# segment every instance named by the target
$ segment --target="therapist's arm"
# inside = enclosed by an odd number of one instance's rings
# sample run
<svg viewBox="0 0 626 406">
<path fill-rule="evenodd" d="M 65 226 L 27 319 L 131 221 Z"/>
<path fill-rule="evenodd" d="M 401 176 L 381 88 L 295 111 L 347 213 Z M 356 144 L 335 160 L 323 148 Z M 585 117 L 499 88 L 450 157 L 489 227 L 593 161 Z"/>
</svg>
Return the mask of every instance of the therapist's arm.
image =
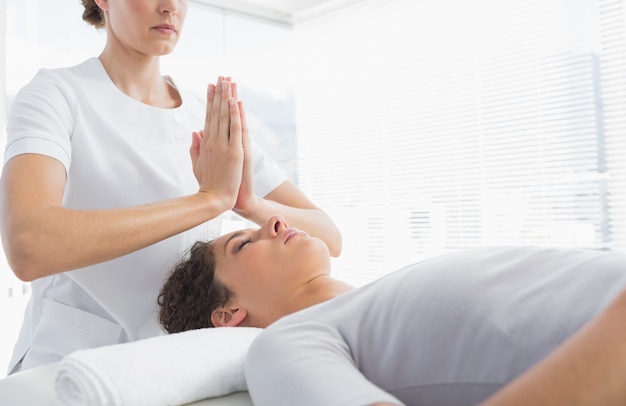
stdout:
<svg viewBox="0 0 626 406">
<path fill-rule="evenodd" d="M 336 257 L 340 255 L 342 248 L 342 235 L 330 217 L 323 211 L 315 205 L 290 181 L 285 181 L 264 198 L 259 198 L 258 203 L 253 211 L 248 212 L 243 216 L 258 224 L 264 224 L 271 216 L 279 214 L 284 217 L 289 226 L 304 230 L 312 236 L 318 237 L 325 242 L 329 249 L 330 255 Z"/>
<path fill-rule="evenodd" d="M 142 206 L 107 210 L 73 210 L 62 207 L 62 199 L 65 183 L 65 170 L 62 164 L 52 158 L 33 154 L 24 154 L 11 159 L 4 168 L 0 197 L 2 240 L 8 262 L 17 277 L 25 281 L 31 281 L 41 277 L 90 265 L 115 258 L 135 251 L 186 230 L 228 209 L 228 202 L 218 197 L 202 193 Z"/>
<path fill-rule="evenodd" d="M 626 405 L 626 290 L 606 309 L 596 318 L 541 362 L 486 401 L 482 406 L 517 406 L 528 405 L 541 406 L 566 405 L 570 406 L 585 405 L 621 406 Z"/>
<path fill-rule="evenodd" d="M 241 182 L 244 156 L 241 137 L 241 119 L 237 104 L 230 105 L 230 88 L 226 87 L 218 113 L 214 112 L 214 120 L 207 120 L 207 137 L 195 148 L 199 152 L 194 169 L 199 183 L 199 191 L 194 194 L 133 207 L 105 210 L 75 210 L 63 207 L 66 174 L 64 166 L 57 160 L 37 154 L 23 154 L 10 159 L 5 165 L 0 183 L 0 228 L 4 250 L 9 264 L 17 277 L 26 281 L 102 262 L 133 252 L 198 225 L 234 207 Z"/>
<path fill-rule="evenodd" d="M 328 214 L 315 205 L 297 186 L 290 181 L 285 181 L 264 197 L 257 196 L 254 189 L 253 155 L 244 107 L 241 103 L 239 108 L 241 115 L 244 155 L 243 177 L 234 211 L 243 217 L 259 225 L 263 225 L 273 216 L 279 214 L 284 218 L 289 226 L 304 230 L 310 235 L 321 239 L 327 245 L 330 255 L 336 257 L 340 255 L 342 248 L 342 237 L 339 230 Z M 236 84 L 233 85 L 236 94 Z"/>
</svg>

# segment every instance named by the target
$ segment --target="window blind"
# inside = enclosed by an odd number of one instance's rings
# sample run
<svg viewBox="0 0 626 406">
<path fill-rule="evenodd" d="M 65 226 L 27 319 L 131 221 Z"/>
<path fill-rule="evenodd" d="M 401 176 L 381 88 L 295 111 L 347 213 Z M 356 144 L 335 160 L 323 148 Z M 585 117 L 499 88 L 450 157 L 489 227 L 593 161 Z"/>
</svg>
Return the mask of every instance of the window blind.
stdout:
<svg viewBox="0 0 626 406">
<path fill-rule="evenodd" d="M 607 190 L 608 197 L 606 214 L 609 219 L 610 247 L 619 250 L 626 250 L 626 90 L 626 17 L 626 1 L 617 1 L 599 0 L 598 14 L 600 22 L 599 26 L 601 42 L 600 65 L 601 72 L 600 79 L 600 85 L 603 90 L 602 105 L 603 117 L 603 125 L 606 153 L 606 167 L 609 175 Z"/>
<path fill-rule="evenodd" d="M 298 54 L 297 105 L 299 180 L 302 188 L 335 217 L 344 235 L 344 254 L 337 261 L 341 276 L 358 286 L 405 264 L 445 252 L 481 246 L 501 244 L 531 244 L 599 249 L 623 248 L 626 243 L 625 130 L 624 1 L 572 0 L 420 0 L 368 0 L 325 17 L 296 24 L 295 33 Z"/>
</svg>

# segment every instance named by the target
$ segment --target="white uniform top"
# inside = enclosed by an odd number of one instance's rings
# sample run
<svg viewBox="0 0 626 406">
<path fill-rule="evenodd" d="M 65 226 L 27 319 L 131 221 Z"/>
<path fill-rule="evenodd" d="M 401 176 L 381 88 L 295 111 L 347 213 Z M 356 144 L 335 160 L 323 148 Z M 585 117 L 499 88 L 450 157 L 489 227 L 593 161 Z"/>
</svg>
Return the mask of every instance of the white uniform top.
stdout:
<svg viewBox="0 0 626 406">
<path fill-rule="evenodd" d="M 146 105 L 122 93 L 109 78 L 98 58 L 92 58 L 79 65 L 69 68 L 40 71 L 16 96 L 8 121 L 5 161 L 23 153 L 35 153 L 53 157 L 63 164 L 67 172 L 67 182 L 63 202 L 65 207 L 75 209 L 105 209 L 133 206 L 196 193 L 199 187 L 193 174 L 189 154 L 192 132 L 203 128 L 206 102 L 181 89 L 182 104 L 179 108 L 163 109 Z M 168 272 L 184 251 L 197 239 L 214 237 L 219 233 L 221 221 L 215 220 L 136 252 L 104 263 L 39 279 L 32 283 L 32 295 L 9 370 L 23 358 L 22 369 L 55 361 L 74 350 L 140 339 L 163 333 L 157 321 L 157 294 Z M 264 196 L 287 179 L 282 171 L 255 145 L 253 149 L 256 193 Z"/>
<path fill-rule="evenodd" d="M 520 247 L 516 248 L 496 247 L 442 256 L 407 267 L 366 286 L 328 301 L 285 317 L 264 330 L 252 344 L 246 362 L 246 380 L 255 406 L 296 405 L 300 406 L 367 405 L 377 402 L 387 402 L 398 405 L 476 405 L 544 357 L 606 306 L 626 285 L 626 255 L 621 254 Z"/>
</svg>

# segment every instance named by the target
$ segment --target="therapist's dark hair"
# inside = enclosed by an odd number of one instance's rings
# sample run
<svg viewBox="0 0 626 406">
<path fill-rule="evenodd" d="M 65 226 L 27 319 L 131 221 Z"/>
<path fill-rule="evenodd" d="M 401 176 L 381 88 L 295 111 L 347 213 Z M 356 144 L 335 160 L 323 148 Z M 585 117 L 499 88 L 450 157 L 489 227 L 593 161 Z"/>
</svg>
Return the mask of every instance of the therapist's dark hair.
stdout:
<svg viewBox="0 0 626 406">
<path fill-rule="evenodd" d="M 81 0 L 84 10 L 82 17 L 84 21 L 98 28 L 105 28 L 105 22 L 104 13 L 96 3 L 95 0 Z"/>
<path fill-rule="evenodd" d="M 168 333 L 176 333 L 201 328 L 214 327 L 210 319 L 213 311 L 218 308 L 226 305 L 233 295 L 231 291 L 221 282 L 215 278 L 215 258 L 212 242 L 198 241 L 191 248 L 186 255 L 174 268 L 162 287 L 157 300 L 160 307 L 159 316 L 160 323 Z"/>
</svg>

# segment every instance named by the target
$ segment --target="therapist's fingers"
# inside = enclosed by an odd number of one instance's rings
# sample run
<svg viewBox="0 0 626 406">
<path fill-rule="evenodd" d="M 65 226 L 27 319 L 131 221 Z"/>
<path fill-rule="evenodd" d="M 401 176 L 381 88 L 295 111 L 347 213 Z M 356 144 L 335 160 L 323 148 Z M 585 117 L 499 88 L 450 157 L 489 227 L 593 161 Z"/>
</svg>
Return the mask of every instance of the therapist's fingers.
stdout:
<svg viewBox="0 0 626 406">
<path fill-rule="evenodd" d="M 205 118 L 205 131 L 209 128 L 210 124 L 211 116 L 213 109 L 213 105 L 215 97 L 216 87 L 216 86 L 212 83 L 208 85 L 207 90 L 207 100 Z"/>
<path fill-rule="evenodd" d="M 243 148 L 242 142 L 242 138 L 243 128 L 239 106 L 239 104 L 235 98 L 231 96 L 229 100 L 229 119 L 230 123 L 229 128 L 229 145 L 232 145 L 236 148 Z"/>
<path fill-rule="evenodd" d="M 191 145 L 189 150 L 192 162 L 193 167 L 195 168 L 197 162 L 199 157 L 200 152 L 200 148 L 203 136 L 203 132 L 201 131 L 199 132 L 193 132 L 192 135 Z"/>
<path fill-rule="evenodd" d="M 220 142 L 228 144 L 231 137 L 231 127 L 232 119 L 233 101 L 231 89 L 231 83 L 224 79 L 221 83 L 222 92 L 221 95 L 221 103 L 219 121 L 218 135 Z M 238 110 L 236 106 L 234 107 L 239 115 Z"/>
<path fill-rule="evenodd" d="M 231 86 L 232 98 L 233 96 L 236 101 L 239 101 L 238 88 L 237 83 L 235 82 L 231 82 Z"/>
<path fill-rule="evenodd" d="M 242 145 L 244 153 L 243 172 L 243 178 L 242 183 L 244 183 L 244 187 L 248 188 L 247 193 L 249 194 L 253 194 L 253 158 L 251 141 L 250 141 L 247 121 L 244 107 L 242 102 L 239 101 L 238 104 L 242 130 Z"/>
<path fill-rule="evenodd" d="M 217 83 L 211 96 L 211 105 L 209 111 L 209 103 L 207 103 L 207 112 L 204 133 L 207 139 L 218 135 L 220 115 L 220 113 L 222 106 L 222 98 L 223 88 L 222 83 L 224 82 L 224 78 L 220 76 Z"/>
<path fill-rule="evenodd" d="M 201 138 L 201 144 L 197 155 L 192 150 L 192 160 L 196 160 L 194 167 L 194 173 L 199 183 L 200 191 L 211 191 L 211 196 L 218 197 L 219 202 L 226 202 L 226 210 L 234 207 L 241 182 L 242 176 L 244 152 L 241 142 L 241 121 L 237 104 L 232 95 L 231 84 L 226 78 L 222 78 L 216 87 L 212 101 L 212 105 L 204 135 L 200 133 L 193 134 L 195 138 Z M 231 137 L 238 142 L 230 142 Z"/>
<path fill-rule="evenodd" d="M 238 105 L 240 113 L 240 117 L 242 125 L 242 130 L 243 134 L 247 139 L 248 135 L 248 126 L 244 107 L 243 106 L 243 102 L 239 101 L 238 100 Z M 245 139 L 244 139 L 244 141 L 250 141 Z"/>
<path fill-rule="evenodd" d="M 240 118 L 242 126 L 242 144 L 244 155 L 242 173 L 242 179 L 239 191 L 235 205 L 235 211 L 242 213 L 248 213 L 254 211 L 255 201 L 258 200 L 255 193 L 254 188 L 253 163 L 252 147 L 250 142 L 244 107 L 242 102 L 238 102 L 238 106 L 240 111 Z"/>
</svg>

